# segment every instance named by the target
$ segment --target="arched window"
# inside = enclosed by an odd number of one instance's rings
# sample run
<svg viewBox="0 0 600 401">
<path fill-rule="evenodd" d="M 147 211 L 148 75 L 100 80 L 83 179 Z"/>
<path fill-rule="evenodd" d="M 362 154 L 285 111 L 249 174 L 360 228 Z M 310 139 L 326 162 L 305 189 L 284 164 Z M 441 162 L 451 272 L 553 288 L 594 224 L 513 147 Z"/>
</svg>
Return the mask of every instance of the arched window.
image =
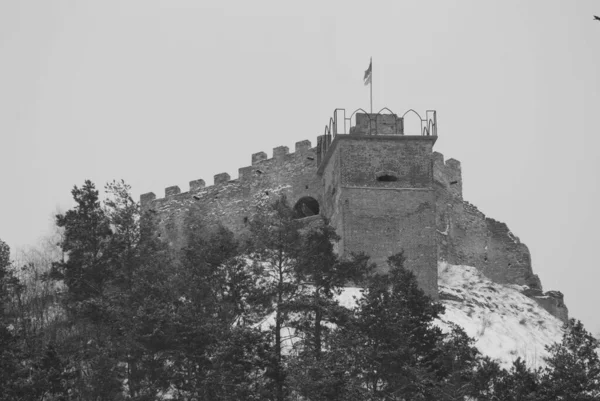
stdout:
<svg viewBox="0 0 600 401">
<path fill-rule="evenodd" d="M 294 207 L 294 210 L 296 218 L 300 218 L 309 217 L 314 215 L 318 215 L 320 211 L 319 204 L 315 199 L 309 196 L 305 196 L 298 200 Z"/>
</svg>

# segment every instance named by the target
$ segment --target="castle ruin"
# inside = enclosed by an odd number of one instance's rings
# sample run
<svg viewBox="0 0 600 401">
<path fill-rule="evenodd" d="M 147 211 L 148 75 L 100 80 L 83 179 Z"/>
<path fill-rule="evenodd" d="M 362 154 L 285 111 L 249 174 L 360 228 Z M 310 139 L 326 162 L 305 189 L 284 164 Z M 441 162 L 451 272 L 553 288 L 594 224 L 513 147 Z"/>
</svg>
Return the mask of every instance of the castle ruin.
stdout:
<svg viewBox="0 0 600 401">
<path fill-rule="evenodd" d="M 270 159 L 264 151 L 252 154 L 251 165 L 239 169 L 237 180 L 224 173 L 214 175 L 214 185 L 209 186 L 201 179 L 189 182 L 189 192 L 182 192 L 178 186 L 166 187 L 164 198 L 158 199 L 153 192 L 141 195 L 141 209 L 154 211 L 158 214 L 163 237 L 176 249 L 185 246 L 184 221 L 191 209 L 209 221 L 219 222 L 237 234 L 244 232 L 257 200 L 284 195 L 293 204 L 298 218 L 310 220 L 325 215 L 341 237 L 336 249 L 342 256 L 361 251 L 365 251 L 383 272 L 386 268 L 386 258 L 400 251 L 404 251 L 406 266 L 414 272 L 422 289 L 434 299 L 438 299 L 437 274 L 438 259 L 452 264 L 475 266 L 496 283 L 527 286 L 525 293 L 554 315 L 564 321 L 569 317 L 561 292 L 551 291 L 543 294 L 540 280 L 532 271 L 529 249 L 504 224 L 486 216 L 474 206 L 463 200 L 460 162 L 454 159 L 444 160 L 444 155 L 432 150 L 437 138 L 437 119 L 435 111 L 427 111 L 424 118 L 411 109 L 400 117 L 386 108 L 376 114 L 360 110 L 348 115 L 344 109 L 336 109 L 323 134 L 318 137 L 314 148 L 308 140 L 297 142 L 293 154 L 284 146 L 274 148 Z M 421 124 L 418 132 L 405 132 L 405 118 L 410 115 Z"/>
</svg>

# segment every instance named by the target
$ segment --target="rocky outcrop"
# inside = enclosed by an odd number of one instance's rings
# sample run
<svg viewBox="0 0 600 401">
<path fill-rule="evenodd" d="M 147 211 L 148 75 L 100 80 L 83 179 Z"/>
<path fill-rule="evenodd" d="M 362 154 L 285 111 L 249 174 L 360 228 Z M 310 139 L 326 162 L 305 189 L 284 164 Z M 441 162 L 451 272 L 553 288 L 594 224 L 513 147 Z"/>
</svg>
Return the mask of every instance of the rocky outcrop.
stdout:
<svg viewBox="0 0 600 401">
<path fill-rule="evenodd" d="M 543 292 L 540 290 L 526 289 L 522 292 L 535 301 L 546 310 L 554 316 L 566 323 L 568 322 L 568 310 L 564 302 L 563 294 L 559 291 L 551 291 Z"/>
</svg>

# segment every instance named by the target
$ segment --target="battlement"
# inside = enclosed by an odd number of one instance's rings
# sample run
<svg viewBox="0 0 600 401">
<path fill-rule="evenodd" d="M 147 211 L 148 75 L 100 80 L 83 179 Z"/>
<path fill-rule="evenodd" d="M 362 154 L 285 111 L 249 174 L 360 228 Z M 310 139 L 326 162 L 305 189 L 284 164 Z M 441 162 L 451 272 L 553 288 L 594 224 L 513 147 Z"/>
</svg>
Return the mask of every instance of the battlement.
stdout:
<svg viewBox="0 0 600 401">
<path fill-rule="evenodd" d="M 251 166 L 238 168 L 238 179 L 233 179 L 226 171 L 213 176 L 213 185 L 207 187 L 204 179 L 197 179 L 189 182 L 189 192 L 182 192 L 179 186 L 170 186 L 165 188 L 164 198 L 157 198 L 153 192 L 142 194 L 140 198 L 141 208 L 147 208 L 154 202 L 160 203 L 171 198 L 193 197 L 198 201 L 201 194 L 217 191 L 229 185 L 239 185 L 252 186 L 268 180 L 269 175 L 276 175 L 286 171 L 291 171 L 296 167 L 302 167 L 306 170 L 306 165 L 315 165 L 316 171 L 315 150 L 308 139 L 295 143 L 295 153 L 289 153 L 288 146 L 273 147 L 272 158 L 267 158 L 267 154 L 263 151 L 251 154 Z"/>
<path fill-rule="evenodd" d="M 434 182 L 444 188 L 449 194 L 462 200 L 462 178 L 461 163 L 455 159 L 449 159 L 444 162 L 444 155 L 438 152 L 433 152 L 434 170 Z"/>
<path fill-rule="evenodd" d="M 336 109 L 325 130 L 324 135 L 317 137 L 317 146 L 313 149 L 309 140 L 295 142 L 295 153 L 289 153 L 288 146 L 280 146 L 273 149 L 271 160 L 264 151 L 254 153 L 251 157 L 251 165 L 238 169 L 238 178 L 233 180 L 227 172 L 216 174 L 213 178 L 213 186 L 219 187 L 229 184 L 246 184 L 256 181 L 265 180 L 265 174 L 279 174 L 289 172 L 290 168 L 287 164 L 291 163 L 295 165 L 314 164 L 315 169 L 324 158 L 332 142 L 336 135 L 382 135 L 405 136 L 405 128 L 404 121 L 409 116 L 414 116 L 420 124 L 419 136 L 437 136 L 437 127 L 436 112 L 432 110 L 427 110 L 425 119 L 412 109 L 407 111 L 400 117 L 387 108 L 383 108 L 377 113 L 368 113 L 361 109 L 356 110 L 347 117 L 345 109 Z M 157 198 L 152 192 L 141 195 L 140 200 L 142 208 L 147 208 L 153 202 L 175 197 L 194 195 L 198 196 L 199 192 L 213 191 L 212 185 L 207 187 L 203 179 L 197 179 L 189 182 L 189 192 L 182 192 L 179 186 L 170 186 L 165 188 L 165 198 Z M 457 167 L 460 171 L 460 162 Z"/>
</svg>

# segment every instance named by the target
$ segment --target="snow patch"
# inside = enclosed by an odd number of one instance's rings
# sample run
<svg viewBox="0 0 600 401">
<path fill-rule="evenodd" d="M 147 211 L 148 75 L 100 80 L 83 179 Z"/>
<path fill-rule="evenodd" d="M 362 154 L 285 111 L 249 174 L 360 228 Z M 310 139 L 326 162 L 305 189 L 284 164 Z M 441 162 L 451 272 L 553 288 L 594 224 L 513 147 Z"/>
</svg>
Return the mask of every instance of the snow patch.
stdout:
<svg viewBox="0 0 600 401">
<path fill-rule="evenodd" d="M 545 347 L 561 340 L 563 335 L 563 325 L 561 321 L 550 314 L 531 299 L 520 292 L 526 286 L 506 285 L 497 284 L 489 280 L 475 267 L 460 265 L 454 265 L 441 261 L 438 265 L 438 282 L 442 303 L 447 310 L 436 323 L 442 330 L 450 331 L 450 322 L 460 325 L 469 336 L 475 339 L 475 345 L 481 353 L 497 360 L 501 366 L 508 369 L 516 358 L 520 357 L 532 368 L 546 366 L 543 358 L 549 355 Z"/>
<path fill-rule="evenodd" d="M 351 309 L 357 308 L 357 301 L 362 298 L 363 294 L 363 289 L 359 287 L 344 287 L 342 290 L 340 295 L 336 297 L 341 306 Z"/>
<path fill-rule="evenodd" d="M 510 369 L 513 361 L 520 357 L 532 369 L 545 366 L 544 358 L 550 356 L 545 347 L 561 341 L 563 334 L 563 325 L 561 321 L 550 314 L 522 292 L 528 286 L 497 284 L 485 277 L 477 268 L 463 265 L 453 265 L 441 260 L 438 264 L 438 282 L 441 301 L 446 311 L 434 323 L 447 333 L 451 330 L 450 322 L 461 326 L 469 336 L 475 340 L 474 344 L 482 354 L 494 358 L 504 369 Z M 359 287 L 345 287 L 336 298 L 342 306 L 352 309 L 357 308 L 357 302 L 363 295 L 363 289 Z M 293 347 L 298 338 L 293 329 L 284 326 L 281 331 L 284 353 L 293 352 Z M 274 312 L 255 325 L 263 330 L 271 330 L 274 326 Z M 311 291 L 308 284 L 302 291 Z"/>
</svg>

